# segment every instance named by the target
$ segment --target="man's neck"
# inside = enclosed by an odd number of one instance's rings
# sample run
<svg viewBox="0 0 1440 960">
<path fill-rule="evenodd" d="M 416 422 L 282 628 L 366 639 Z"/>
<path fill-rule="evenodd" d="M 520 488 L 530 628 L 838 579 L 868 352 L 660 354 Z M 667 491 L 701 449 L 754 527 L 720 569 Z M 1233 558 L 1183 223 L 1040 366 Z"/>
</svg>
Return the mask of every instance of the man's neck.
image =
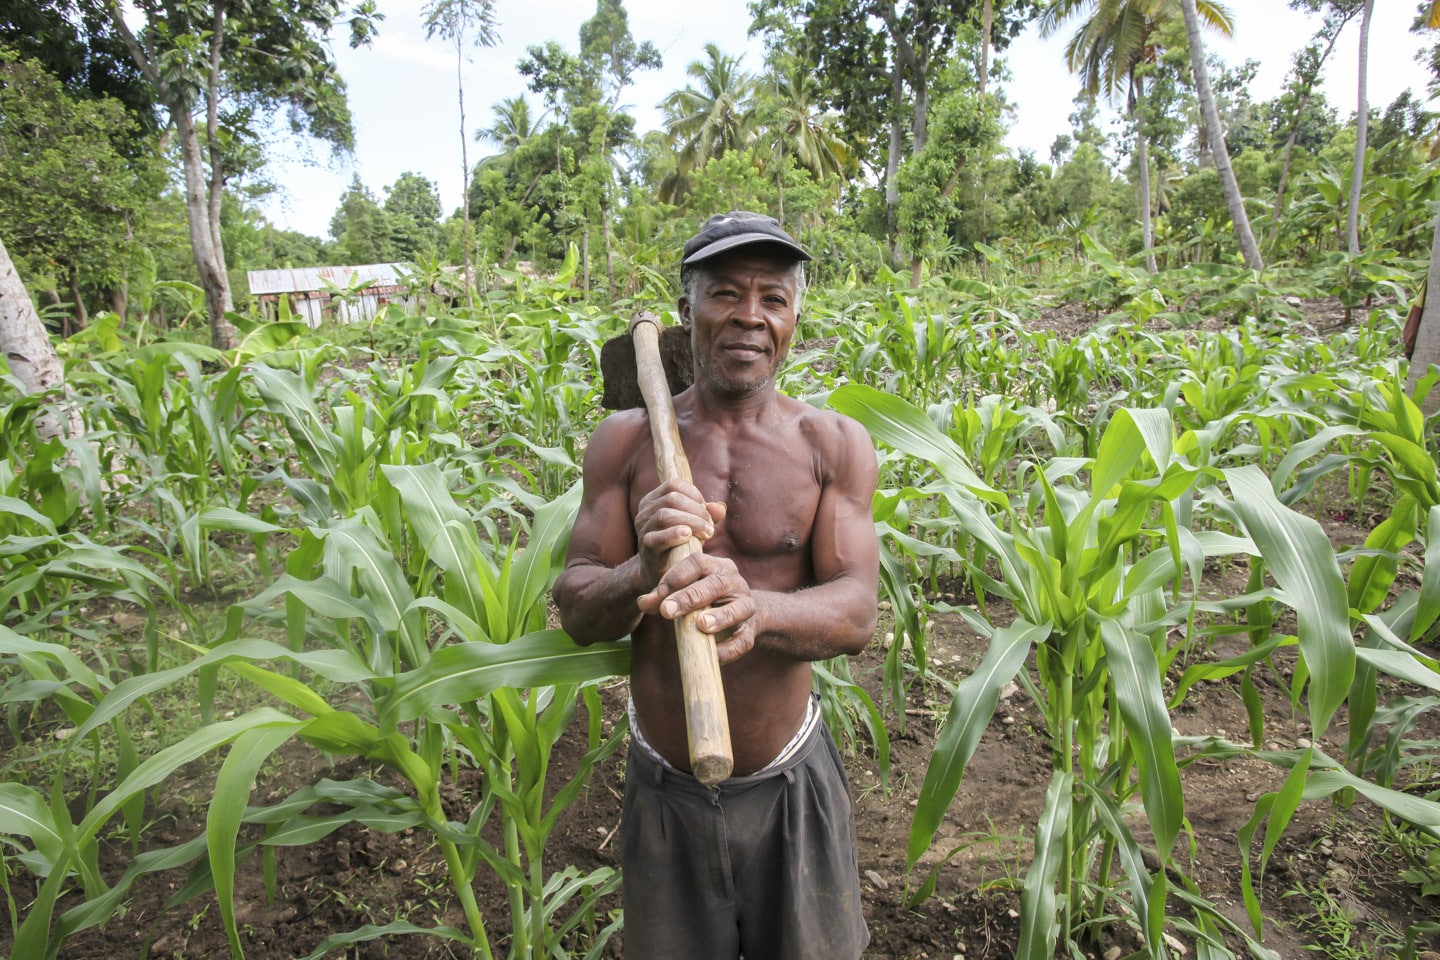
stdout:
<svg viewBox="0 0 1440 960">
<path fill-rule="evenodd" d="M 693 389 L 692 402 L 688 405 L 694 418 L 721 425 L 756 423 L 761 422 L 772 416 L 779 405 L 780 395 L 775 389 L 773 383 L 751 393 L 740 395 L 718 394 L 707 390 L 697 383 Z"/>
</svg>

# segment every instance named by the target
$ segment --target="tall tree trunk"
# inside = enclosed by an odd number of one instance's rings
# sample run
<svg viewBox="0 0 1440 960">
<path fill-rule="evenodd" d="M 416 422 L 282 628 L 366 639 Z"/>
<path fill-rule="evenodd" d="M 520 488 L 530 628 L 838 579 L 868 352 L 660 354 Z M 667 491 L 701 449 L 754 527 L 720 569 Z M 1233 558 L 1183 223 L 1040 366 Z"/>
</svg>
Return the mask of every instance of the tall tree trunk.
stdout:
<svg viewBox="0 0 1440 960">
<path fill-rule="evenodd" d="M 896 255 L 896 231 L 898 200 L 898 189 L 897 178 L 902 146 L 901 122 L 898 113 L 890 118 L 885 178 L 885 214 L 887 238 L 892 258 Z M 892 75 L 892 110 L 900 103 L 903 96 L 903 80 L 898 69 Z"/>
<path fill-rule="evenodd" d="M 783 173 L 777 171 L 777 203 L 778 207 L 777 214 L 777 219 L 783 230 L 785 220 L 784 195 Z"/>
<path fill-rule="evenodd" d="M 1368 43 L 1374 0 L 1365 0 L 1360 27 L 1357 94 L 1357 137 L 1347 217 L 1347 246 L 1350 256 L 1357 256 L 1360 252 L 1358 231 L 1360 196 L 1364 181 L 1368 131 L 1367 75 L 1368 71 Z"/>
<path fill-rule="evenodd" d="M 27 395 L 65 387 L 63 366 L 2 241 L 0 241 L 0 349 Z M 63 399 L 56 409 L 46 411 L 37 421 L 36 428 L 42 437 L 53 437 L 65 432 L 72 436 L 82 435 L 84 428 L 78 409 Z"/>
<path fill-rule="evenodd" d="M 606 201 L 602 198 L 600 205 L 600 211 L 608 294 L 613 300 L 617 293 L 615 274 L 611 219 Z"/>
<path fill-rule="evenodd" d="M 473 264 L 473 240 L 470 222 L 470 204 L 469 200 L 470 174 L 468 162 L 468 147 L 465 126 L 465 115 L 463 91 L 463 31 L 457 31 L 455 38 L 457 57 L 457 99 L 459 111 L 459 128 L 462 151 L 462 242 L 465 282 L 468 307 L 473 310 L 475 278 Z"/>
<path fill-rule="evenodd" d="M 224 281 L 227 309 L 233 310 L 233 294 L 229 286 L 222 234 L 223 193 L 225 182 L 224 158 L 220 147 L 218 103 L 220 99 L 219 82 L 225 25 L 225 13 L 222 5 L 217 3 L 212 24 L 211 51 L 207 81 L 206 128 L 210 171 L 208 200 L 209 208 L 209 227 L 217 261 Z"/>
<path fill-rule="evenodd" d="M 110 19 L 140 71 L 155 88 L 171 117 L 181 147 L 187 221 L 194 259 L 205 296 L 213 347 L 224 350 L 233 349 L 238 343 L 238 333 L 225 315 L 234 309 L 220 238 L 220 209 L 223 186 L 223 170 L 218 151 L 218 86 L 219 52 L 225 23 L 223 5 L 216 4 L 209 74 L 208 78 L 207 133 L 210 139 L 212 176 L 207 181 L 199 139 L 190 104 L 182 92 L 176 90 L 148 55 L 126 23 L 119 4 L 111 3 Z"/>
<path fill-rule="evenodd" d="M 912 115 L 912 156 L 918 156 L 928 139 L 928 111 L 929 89 L 923 78 L 919 78 L 913 85 L 915 105 Z"/>
<path fill-rule="evenodd" d="M 224 264 L 214 244 L 214 232 L 211 226 L 208 190 L 197 132 L 187 110 L 176 108 L 170 112 L 177 125 L 182 154 L 187 221 L 193 254 L 206 300 L 207 312 L 210 322 L 212 345 L 221 350 L 233 349 L 238 343 L 238 333 L 225 315 L 233 309 Z"/>
<path fill-rule="evenodd" d="M 1196 0 L 1182 0 L 1182 10 L 1185 21 L 1192 71 L 1213 157 L 1238 241 L 1247 267 L 1259 271 L 1264 269 L 1264 262 L 1255 239 L 1229 157 L 1205 62 L 1205 53 L 1196 6 Z"/>
<path fill-rule="evenodd" d="M 81 292 L 78 277 L 78 267 L 70 265 L 68 278 L 71 297 L 74 308 L 75 328 L 78 332 L 88 327 L 89 317 Z"/>
<path fill-rule="evenodd" d="M 1137 162 L 1139 166 L 1139 181 L 1142 234 L 1142 244 L 1146 259 L 1147 271 L 1153 274 L 1158 271 L 1154 250 L 1154 227 L 1151 212 L 1151 184 L 1148 151 L 1148 143 L 1143 112 L 1143 102 L 1137 94 L 1136 111 L 1137 120 L 1136 141 Z"/>
<path fill-rule="evenodd" d="M 992 43 L 994 12 L 994 0 L 984 0 L 982 18 L 982 41 L 981 64 L 978 87 L 978 93 L 983 98 L 987 91 L 988 74 L 990 66 L 990 56 Z"/>
<path fill-rule="evenodd" d="M 582 288 L 586 293 L 590 293 L 590 243 L 591 225 L 586 221 L 582 234 L 581 254 L 582 268 Z"/>
<path fill-rule="evenodd" d="M 1430 261 L 1427 278 L 1425 302 L 1410 364 L 1406 388 L 1412 394 L 1418 382 L 1432 366 L 1440 365 L 1440 215 L 1437 215 L 1433 236 Z M 1428 394 L 1421 408 L 1427 416 L 1440 412 L 1440 384 L 1436 384 Z"/>
</svg>

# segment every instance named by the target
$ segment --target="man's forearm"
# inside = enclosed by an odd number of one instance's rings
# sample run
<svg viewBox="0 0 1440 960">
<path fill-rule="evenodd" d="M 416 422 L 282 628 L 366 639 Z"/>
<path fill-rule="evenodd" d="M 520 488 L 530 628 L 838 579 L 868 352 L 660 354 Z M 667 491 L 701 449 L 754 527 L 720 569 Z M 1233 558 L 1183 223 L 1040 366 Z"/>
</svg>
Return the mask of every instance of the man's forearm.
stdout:
<svg viewBox="0 0 1440 960">
<path fill-rule="evenodd" d="M 578 643 L 583 645 L 617 640 L 632 632 L 640 622 L 641 616 L 635 599 L 646 590 L 639 557 L 634 556 L 618 566 L 611 568 L 595 564 L 578 564 L 567 567 L 557 580 L 552 594 L 560 613 L 562 628 Z"/>
<path fill-rule="evenodd" d="M 876 598 L 855 581 L 843 579 L 789 593 L 759 592 L 754 594 L 760 626 L 755 646 L 792 659 L 814 661 L 860 653 L 872 638 L 876 627 Z"/>
</svg>

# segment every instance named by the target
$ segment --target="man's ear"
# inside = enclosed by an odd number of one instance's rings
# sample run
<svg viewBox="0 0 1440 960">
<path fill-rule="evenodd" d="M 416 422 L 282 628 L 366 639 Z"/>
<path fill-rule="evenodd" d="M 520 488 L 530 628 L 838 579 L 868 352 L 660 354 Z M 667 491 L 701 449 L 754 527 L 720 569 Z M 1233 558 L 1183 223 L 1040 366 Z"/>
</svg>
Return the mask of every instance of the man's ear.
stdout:
<svg viewBox="0 0 1440 960">
<path fill-rule="evenodd" d="M 677 302 L 678 311 L 682 328 L 687 331 L 691 329 L 692 319 L 690 305 L 688 297 L 682 295 Z"/>
</svg>

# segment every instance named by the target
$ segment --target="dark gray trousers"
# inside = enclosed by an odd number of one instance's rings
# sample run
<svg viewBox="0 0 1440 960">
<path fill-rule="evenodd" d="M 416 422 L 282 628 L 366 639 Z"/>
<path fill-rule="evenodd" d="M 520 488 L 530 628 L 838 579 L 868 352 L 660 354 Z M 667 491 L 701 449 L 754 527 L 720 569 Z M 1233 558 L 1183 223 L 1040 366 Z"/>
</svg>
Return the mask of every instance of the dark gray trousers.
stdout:
<svg viewBox="0 0 1440 960">
<path fill-rule="evenodd" d="M 797 755 L 779 769 L 752 776 L 731 778 L 711 790 L 689 775 L 664 768 L 636 747 L 630 748 L 621 836 L 625 922 L 624 939 L 626 960 L 834 960 L 856 960 L 869 941 L 861 904 L 852 802 L 843 766 L 828 729 L 819 723 Z"/>
</svg>

